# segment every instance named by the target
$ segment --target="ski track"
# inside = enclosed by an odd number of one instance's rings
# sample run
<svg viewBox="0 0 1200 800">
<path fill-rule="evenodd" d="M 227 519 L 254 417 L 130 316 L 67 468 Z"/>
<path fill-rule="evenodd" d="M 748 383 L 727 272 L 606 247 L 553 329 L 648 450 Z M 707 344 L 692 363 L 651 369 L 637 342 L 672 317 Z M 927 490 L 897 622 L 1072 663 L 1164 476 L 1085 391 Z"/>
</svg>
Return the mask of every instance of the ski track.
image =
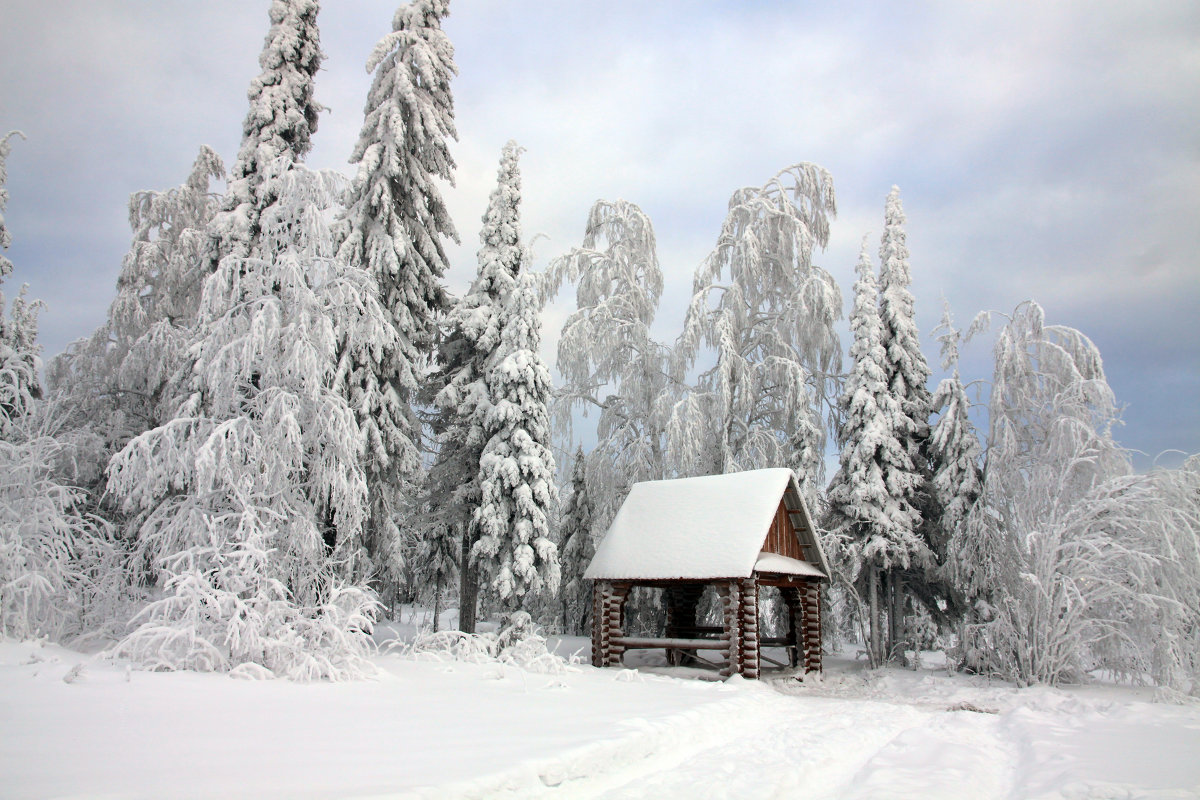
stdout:
<svg viewBox="0 0 1200 800">
<path fill-rule="evenodd" d="M 663 738 L 664 746 L 645 754 L 640 760 L 571 780 L 530 796 L 612 800 L 644 798 L 790 798 L 794 797 L 889 798 L 918 795 L 924 798 L 1005 798 L 1011 795 L 1017 751 L 1001 738 L 996 716 L 884 702 L 783 695 L 766 690 L 747 697 L 737 710 L 725 712 L 725 725 L 696 730 L 692 735 Z M 930 763 L 940 766 L 931 774 Z"/>
</svg>

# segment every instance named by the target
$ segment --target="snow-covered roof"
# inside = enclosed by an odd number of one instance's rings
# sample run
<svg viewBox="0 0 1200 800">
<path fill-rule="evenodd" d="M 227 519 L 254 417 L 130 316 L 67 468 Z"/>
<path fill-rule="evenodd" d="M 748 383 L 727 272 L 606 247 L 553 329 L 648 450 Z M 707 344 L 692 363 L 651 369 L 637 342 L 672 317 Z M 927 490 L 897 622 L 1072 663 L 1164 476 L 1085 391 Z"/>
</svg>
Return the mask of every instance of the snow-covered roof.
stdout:
<svg viewBox="0 0 1200 800">
<path fill-rule="evenodd" d="M 770 553 L 767 563 L 758 571 L 825 577 L 829 570 L 790 468 L 776 468 L 700 477 L 635 483 L 596 552 L 585 575 L 586 579 L 651 580 L 730 578 L 750 577 L 760 560 L 761 549 L 783 498 L 809 563 Z"/>
</svg>

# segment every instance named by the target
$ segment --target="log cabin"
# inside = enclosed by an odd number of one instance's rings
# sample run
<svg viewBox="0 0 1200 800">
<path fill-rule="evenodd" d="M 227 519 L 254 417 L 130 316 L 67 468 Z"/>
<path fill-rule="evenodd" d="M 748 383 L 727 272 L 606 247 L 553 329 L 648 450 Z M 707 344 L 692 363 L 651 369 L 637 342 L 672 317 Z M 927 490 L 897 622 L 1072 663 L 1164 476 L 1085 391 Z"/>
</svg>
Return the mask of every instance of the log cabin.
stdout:
<svg viewBox="0 0 1200 800">
<path fill-rule="evenodd" d="M 764 647 L 784 647 L 790 663 L 777 666 L 803 667 L 806 672 L 821 672 L 821 583 L 828 580 L 829 566 L 791 469 L 779 468 L 670 480 L 635 483 L 598 547 L 584 577 L 593 581 L 592 663 L 596 666 L 619 666 L 626 650 L 664 648 L 671 666 L 687 662 L 705 664 L 696 651 L 715 651 L 723 660 L 722 674 L 758 678 L 763 670 Z M 666 630 L 662 637 L 638 637 L 626 635 L 624 605 L 631 592 L 640 586 L 663 590 L 666 610 Z M 786 607 L 787 629 L 781 637 L 760 637 L 759 591 L 767 586 L 778 588 Z M 721 626 L 697 624 L 697 606 L 707 587 L 715 589 L 721 607 Z"/>
</svg>

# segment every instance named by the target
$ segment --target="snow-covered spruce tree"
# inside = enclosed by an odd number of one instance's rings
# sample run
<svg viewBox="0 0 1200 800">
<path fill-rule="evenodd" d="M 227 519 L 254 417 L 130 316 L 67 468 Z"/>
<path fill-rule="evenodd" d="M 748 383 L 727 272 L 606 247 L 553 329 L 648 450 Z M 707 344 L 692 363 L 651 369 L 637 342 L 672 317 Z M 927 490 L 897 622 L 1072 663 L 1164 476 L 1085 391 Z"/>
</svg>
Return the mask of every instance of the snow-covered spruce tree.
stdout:
<svg viewBox="0 0 1200 800">
<path fill-rule="evenodd" d="M 550 518 L 558 499 L 547 406 L 552 389 L 549 371 L 538 354 L 540 343 L 540 293 L 535 276 L 520 274 L 503 309 L 499 344 L 488 365 L 485 382 L 490 400 L 484 422 L 487 439 L 480 458 L 479 479 L 481 501 L 471 521 L 479 533 L 471 554 L 508 620 L 517 612 L 527 612 L 527 601 L 537 594 L 556 595 L 561 578 L 557 548 L 551 536 Z"/>
<path fill-rule="evenodd" d="M 586 480 L 586 459 L 581 445 L 575 453 L 570 484 L 571 490 L 561 510 L 560 533 L 558 549 L 561 568 L 560 606 L 561 610 L 561 629 L 564 634 L 578 635 L 587 632 L 592 602 L 591 584 L 583 580 L 583 576 L 595 553 L 593 535 L 594 511 Z"/>
<path fill-rule="evenodd" d="M 596 444 L 588 455 L 587 476 L 598 528 L 606 528 L 634 482 L 665 478 L 665 430 L 674 391 L 670 371 L 670 348 L 654 340 L 649 331 L 664 287 L 651 222 L 639 207 L 627 201 L 597 201 L 590 211 L 582 246 L 555 260 L 547 271 L 548 286 L 555 289 L 564 279 L 576 282 L 576 310 L 565 320 L 558 346 L 557 367 L 564 380 L 555 399 L 555 415 L 560 429 L 570 434 L 577 412 L 597 411 Z"/>
<path fill-rule="evenodd" d="M 379 288 L 381 302 L 398 336 L 390 348 L 370 341 L 359 351 L 347 353 L 346 393 L 366 437 L 366 471 L 372 507 L 365 533 L 361 563 L 351 564 L 357 574 L 374 576 L 395 587 L 401 579 L 398 513 L 414 502 L 421 471 L 420 427 L 412 406 L 431 359 L 438 315 L 447 302 L 440 281 L 447 268 L 444 239 L 458 240 L 435 180 L 453 181 L 454 164 L 447 146 L 456 137 L 450 81 L 456 73 L 452 46 L 439 24 L 448 11 L 448 0 L 417 0 L 396 10 L 392 32 L 380 40 L 366 64 L 375 75 L 365 108 L 365 121 L 350 161 L 359 166 L 335 228 L 339 258 L 373 276 Z"/>
<path fill-rule="evenodd" d="M 967 662 L 981 664 L 1024 685 L 1080 679 L 1089 670 L 1101 667 L 1132 675 L 1150 674 L 1175 690 L 1196 691 L 1195 627 L 1200 587 L 1194 474 L 1133 476 L 1128 456 L 1111 437 L 1118 413 L 1096 346 L 1076 329 L 1045 324 L 1043 311 L 1035 302 L 1020 304 L 998 337 L 990 409 L 990 435 L 982 494 L 969 517 L 966 536 L 955 552 L 962 588 L 981 612 L 982 622 L 968 627 Z"/>
<path fill-rule="evenodd" d="M 4 434 L 10 423 L 26 414 L 41 394 L 41 387 L 38 375 L 39 363 L 36 344 L 37 316 L 41 302 L 28 302 L 24 286 L 20 294 L 13 301 L 9 316 L 4 314 L 4 295 L 0 294 L 0 390 L 0 437 Z M 20 131 L 11 131 L 0 139 L 0 250 L 6 250 L 11 244 L 11 235 L 5 223 L 4 214 L 9 196 L 6 188 L 7 178 L 7 158 L 11 150 L 11 140 L 16 136 L 25 137 Z M 12 273 L 13 263 L 0 251 L 0 283 Z"/>
<path fill-rule="evenodd" d="M 210 179 L 224 180 L 224 168 L 218 155 L 203 145 L 184 184 L 166 191 L 144 191 L 131 195 L 128 212 L 133 235 L 117 284 L 117 296 L 109 307 L 108 321 L 89 338 L 77 341 L 49 364 L 47 373 L 50 389 L 65 391 L 79 439 L 97 439 L 93 447 L 77 447 L 75 460 L 80 479 L 99 493 L 103 488 L 103 470 L 112 454 L 135 436 L 171 419 L 178 401 L 186 352 L 197 319 L 209 242 L 207 227 L 220 202 L 209 190 Z"/>
<path fill-rule="evenodd" d="M 696 271 L 694 293 L 675 352 L 676 374 L 681 375 L 695 365 L 703 345 L 715 350 L 715 365 L 699 375 L 696 386 L 675 406 L 669 426 L 669 461 L 679 474 L 716 474 L 759 467 L 786 465 L 794 469 L 807 500 L 813 501 L 823 473 L 824 410 L 840 367 L 840 343 L 832 325 L 841 316 L 841 294 L 829 273 L 812 263 L 813 249 L 827 245 L 829 217 L 837 214 L 832 179 L 826 170 L 811 164 L 798 164 L 782 171 L 760 188 L 745 188 L 733 193 L 716 247 Z"/>
<path fill-rule="evenodd" d="M 252 246 L 260 236 L 262 211 L 279 200 L 273 193 L 275 183 L 266 178 L 268 171 L 278 171 L 274 164 L 279 158 L 297 164 L 308 154 L 322 108 L 314 99 L 314 80 L 322 60 L 317 22 L 319 7 L 317 0 L 272 0 L 269 12 L 270 25 L 259 59 L 262 72 L 252 81 L 248 90 L 249 109 L 243 123 L 243 137 L 236 161 L 230 172 L 228 188 L 212 230 L 213 240 L 209 256 L 210 271 L 216 271 L 221 259 L 228 255 L 243 258 L 251 254 Z"/>
<path fill-rule="evenodd" d="M 135 521 L 140 551 L 157 571 L 161 595 L 134 619 L 135 628 L 113 650 L 153 669 L 238 670 L 249 675 L 306 679 L 351 677 L 361 672 L 376 602 L 366 590 L 338 582 L 334 565 L 344 554 L 331 548 L 332 543 L 357 541 L 367 512 L 367 491 L 361 464 L 362 437 L 352 410 L 336 387 L 339 344 L 391 343 L 396 335 L 378 302 L 372 277 L 335 259 L 326 220 L 345 186 L 333 173 L 313 173 L 284 156 L 265 166 L 261 190 L 276 201 L 261 213 L 259 232 L 249 257 L 227 255 L 205 283 L 197 337 L 191 347 L 193 389 L 174 419 L 133 439 L 110 463 L 108 487 Z"/>
<path fill-rule="evenodd" d="M 928 445 L 932 471 L 931 489 L 937 506 L 940 510 L 940 539 L 946 543 L 944 567 L 952 584 L 960 583 L 955 571 L 957 562 L 956 550 L 961 547 L 968 515 L 982 491 L 981 447 L 977 433 L 969 418 L 970 402 L 958 371 L 959 346 L 963 338 L 961 332 L 954 328 L 948 304 L 941 323 L 935 332 L 941 345 L 942 369 L 953 369 L 952 375 L 940 381 L 931 399 L 931 411 L 939 416 L 931 429 Z"/>
<path fill-rule="evenodd" d="M 110 554 L 104 523 L 83 512 L 83 492 L 59 482 L 54 472 L 62 447 L 55 437 L 55 422 L 46 412 L 38 380 L 37 315 L 42 303 L 26 301 L 24 288 L 7 311 L 4 296 L 0 292 L 0 636 L 24 639 L 43 636 L 58 637 L 80 623 L 83 611 L 100 580 Z M 3 216 L 8 200 L 6 162 L 14 132 L 0 138 L 0 250 L 7 249 L 12 241 Z M 0 283 L 12 273 L 13 263 L 0 251 Z"/>
<path fill-rule="evenodd" d="M 898 187 L 893 186 L 885 203 L 885 225 L 880 248 L 879 299 L 885 374 L 889 391 L 899 401 L 900 414 L 893 425 L 893 433 L 910 456 L 910 464 L 885 465 L 884 482 L 904 494 L 904 501 L 920 512 L 912 521 L 915 533 L 926 546 L 920 554 L 916 551 L 885 573 L 889 623 L 888 652 L 895 656 L 901 647 L 907 595 L 911 593 L 921 600 L 931 614 L 938 616 L 949 593 L 939 579 L 936 567 L 944 557 L 944 542 L 939 534 L 940 514 L 932 491 L 928 449 L 930 406 L 931 398 L 927 384 L 931 373 L 920 345 L 920 338 L 915 319 L 915 301 L 910 291 L 911 277 L 904 225 L 906 221 Z M 925 550 L 934 555 L 932 560 L 924 559 Z"/>
<path fill-rule="evenodd" d="M 868 655 L 872 667 L 886 661 L 879 587 L 879 573 L 897 567 L 908 567 L 930 557 L 914 530 L 919 514 L 910 501 L 909 487 L 888 483 L 887 477 L 915 480 L 911 456 L 893 430 L 902 415 L 899 401 L 888 389 L 875 277 L 864 237 L 854 289 L 854 307 L 849 321 L 854 340 L 850 351 L 852 366 L 839 401 L 841 421 L 837 438 L 841 449 L 838 468 L 828 488 L 825 525 L 839 579 L 852 598 L 865 598 L 867 609 L 859 608 L 858 618 L 869 624 Z"/>
<path fill-rule="evenodd" d="M 504 310 L 522 264 L 519 215 L 520 189 L 519 159 L 521 148 L 512 140 L 503 147 L 496 186 L 489 199 L 480 234 L 479 271 L 467 294 L 453 306 L 448 319 L 448 330 L 440 350 L 442 367 L 432 379 L 437 388 L 435 402 L 444 418 L 440 423 L 439 452 L 433 468 L 445 478 L 460 482 L 444 486 L 450 496 L 444 506 L 445 529 L 461 531 L 460 606 L 460 629 L 474 633 L 479 587 L 478 563 L 471 555 L 479 534 L 474 514 L 482 502 L 479 481 L 479 463 L 490 434 L 486 421 L 492 401 L 487 381 L 494 355 L 499 347 Z"/>
</svg>

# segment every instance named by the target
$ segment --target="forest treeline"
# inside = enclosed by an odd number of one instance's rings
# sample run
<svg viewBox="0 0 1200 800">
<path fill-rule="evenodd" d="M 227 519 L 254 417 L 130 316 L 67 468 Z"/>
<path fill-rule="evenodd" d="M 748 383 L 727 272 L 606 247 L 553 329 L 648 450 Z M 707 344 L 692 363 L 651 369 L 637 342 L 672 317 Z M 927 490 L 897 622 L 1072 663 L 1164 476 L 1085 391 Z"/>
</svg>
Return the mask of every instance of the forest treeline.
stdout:
<svg viewBox="0 0 1200 800">
<path fill-rule="evenodd" d="M 1200 694 L 1200 458 L 1138 474 L 1112 433 L 1120 415 L 1096 346 L 1080 331 L 1048 322 L 1033 300 L 957 329 L 948 309 L 935 332 L 944 379 L 934 386 L 915 318 L 904 210 L 897 187 L 886 196 L 878 247 L 865 236 L 849 304 L 849 347 L 835 332 L 845 304 L 835 276 L 815 263 L 838 209 L 831 174 L 804 162 L 732 194 L 712 251 L 697 268 L 681 332 L 671 343 L 650 334 L 664 286 L 651 219 L 632 202 L 597 201 L 579 245 L 536 272 L 521 232 L 520 146 L 506 144 L 480 232 L 476 276 L 460 298 L 446 290 L 447 244 L 460 237 L 438 187 L 454 180 L 453 47 L 441 27 L 449 0 L 418 0 L 401 6 L 366 63 L 372 79 L 350 177 L 305 166 L 321 112 L 312 88 L 322 61 L 315 0 L 275 0 L 233 167 L 205 146 L 181 186 L 134 194 L 128 207 L 132 236 L 105 325 L 42 367 L 36 340 L 38 304 L 20 293 L 0 313 L 0 634 L 90 641 L 147 668 L 234 671 L 247 676 L 338 679 L 362 675 L 376 619 L 406 602 L 457 608 L 463 631 L 494 618 L 511 637 L 532 629 L 585 632 L 592 595 L 581 574 L 630 487 L 638 481 L 788 466 L 815 516 L 832 563 L 826 645 L 853 640 L 876 667 L 940 647 L 961 667 L 1030 684 L 1083 680 L 1096 670 L 1179 694 Z M 993 375 L 974 393 L 958 374 L 959 348 L 994 329 Z M 568 286 L 576 294 L 551 366 L 541 358 L 541 308 Z M 634 624 L 653 624 L 663 613 L 653 595 L 630 602 Z M 15 136 L 0 139 L 0 213 L 8 202 L 4 170 Z M 833 476 L 823 474 L 828 451 L 840 454 Z M 765 595 L 767 625 L 783 612 Z M 0 248 L 11 242 L 0 216 Z M 0 279 L 14 269 L 0 254 Z"/>
</svg>

